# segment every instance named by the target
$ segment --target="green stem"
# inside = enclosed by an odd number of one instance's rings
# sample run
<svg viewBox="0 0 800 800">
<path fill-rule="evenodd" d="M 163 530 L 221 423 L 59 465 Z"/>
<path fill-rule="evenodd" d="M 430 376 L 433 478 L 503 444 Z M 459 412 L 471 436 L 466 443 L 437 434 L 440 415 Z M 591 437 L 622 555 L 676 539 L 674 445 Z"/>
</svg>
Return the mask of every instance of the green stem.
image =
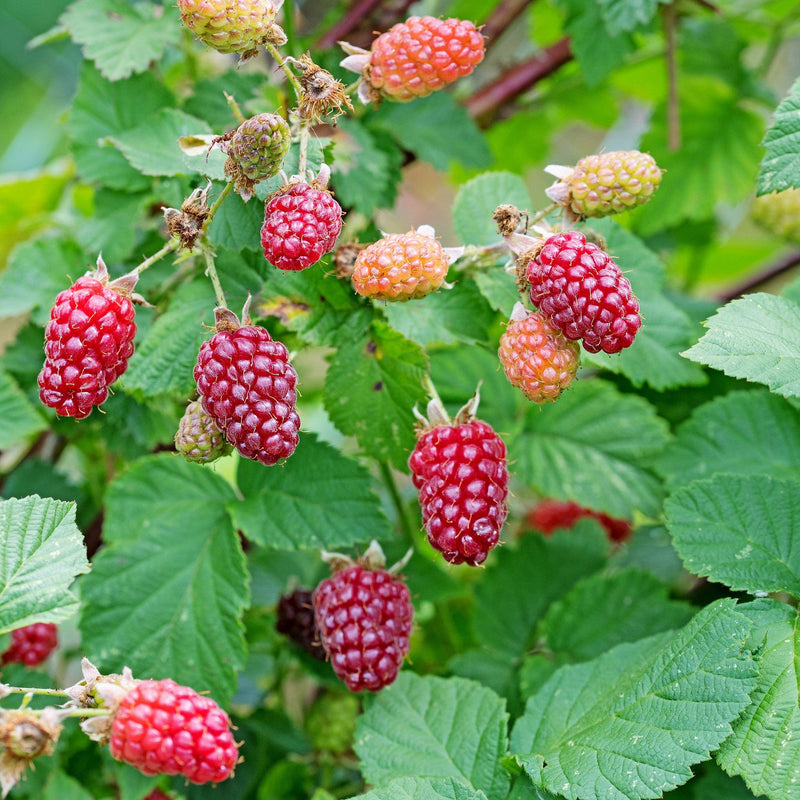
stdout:
<svg viewBox="0 0 800 800">
<path fill-rule="evenodd" d="M 299 81 L 281 55 L 280 52 L 274 45 L 268 43 L 264 45 L 276 62 L 284 72 L 288 80 L 293 87 L 299 103 L 301 99 L 303 91 Z"/>
<path fill-rule="evenodd" d="M 213 285 L 218 307 L 227 308 L 224 295 L 215 265 L 214 256 L 211 250 L 207 246 L 204 249 L 204 256 L 206 264 L 206 274 L 210 279 Z"/>
<path fill-rule="evenodd" d="M 431 399 L 436 400 L 443 409 L 444 405 L 431 379 L 430 374 L 426 373 L 423 378 L 423 386 Z"/>
<path fill-rule="evenodd" d="M 412 521 L 409 516 L 405 505 L 400 494 L 393 474 L 390 466 L 385 462 L 379 462 L 381 476 L 395 507 L 400 524 L 405 538 L 413 545 L 415 529 Z"/>
<path fill-rule="evenodd" d="M 301 116 L 300 125 L 300 137 L 299 150 L 298 173 L 303 181 L 306 177 L 308 144 L 310 136 L 310 129 L 308 121 Z"/>
<path fill-rule="evenodd" d="M 222 203 L 233 188 L 234 184 L 234 180 L 230 180 L 226 185 L 209 210 L 209 214 L 202 227 L 200 235 L 204 235 L 207 231 L 210 224 Z"/>
<path fill-rule="evenodd" d="M 138 275 L 154 263 L 160 260 L 169 253 L 179 248 L 180 246 L 180 240 L 177 238 L 173 238 L 158 251 L 139 264 L 133 271 L 134 273 Z"/>
<path fill-rule="evenodd" d="M 244 116 L 234 96 L 229 94 L 225 91 L 224 95 L 228 104 L 232 111 L 238 123 L 241 125 L 245 120 Z"/>
<path fill-rule="evenodd" d="M 558 203 L 553 202 L 548 206 L 540 211 L 529 220 L 527 225 L 528 229 L 543 219 L 554 210 L 559 207 Z"/>
<path fill-rule="evenodd" d="M 70 695 L 66 691 L 55 689 L 28 687 L 7 687 L 4 691 L 10 694 L 29 694 L 50 696 L 69 697 Z"/>
</svg>

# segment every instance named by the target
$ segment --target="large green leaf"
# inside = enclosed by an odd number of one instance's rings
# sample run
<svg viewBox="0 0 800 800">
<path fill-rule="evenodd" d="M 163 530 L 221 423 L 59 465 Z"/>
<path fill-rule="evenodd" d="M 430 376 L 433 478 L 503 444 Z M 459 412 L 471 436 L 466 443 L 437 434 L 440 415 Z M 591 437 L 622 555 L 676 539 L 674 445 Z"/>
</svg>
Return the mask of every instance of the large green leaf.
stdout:
<svg viewBox="0 0 800 800">
<path fill-rule="evenodd" d="M 485 793 L 488 798 L 505 796 L 510 780 L 499 760 L 507 751 L 507 714 L 502 700 L 490 690 L 473 682 L 458 678 L 421 677 L 408 672 L 401 672 L 396 682 L 382 691 L 358 721 L 355 749 L 361 761 L 361 770 L 367 783 L 381 785 L 393 779 L 416 775 L 431 778 L 453 778 Z"/>
<path fill-rule="evenodd" d="M 36 410 L 28 400 L 13 378 L 0 368 L 0 450 L 8 447 L 13 444 L 24 440 L 47 427 L 45 420 Z"/>
<path fill-rule="evenodd" d="M 667 524 L 678 552 L 689 570 L 735 589 L 751 592 L 786 591 L 800 598 L 800 538 L 796 535 L 800 524 L 800 480 L 777 479 L 767 475 L 722 475 L 706 480 L 696 481 L 677 491 L 665 503 Z"/>
<path fill-rule="evenodd" d="M 351 800 L 487 800 L 484 793 L 454 778 L 406 777 L 401 777 L 393 780 L 364 794 L 356 796 Z"/>
<path fill-rule="evenodd" d="M 734 725 L 733 734 L 722 744 L 716 757 L 719 764 L 732 775 L 741 775 L 756 796 L 766 795 L 772 800 L 795 800 L 800 779 L 800 712 L 798 688 L 800 684 L 800 638 L 797 610 L 776 601 L 763 599 L 739 608 L 755 622 L 751 640 L 764 648 L 758 682 L 751 696 L 752 702 Z"/>
<path fill-rule="evenodd" d="M 800 79 L 797 79 L 776 110 L 774 119 L 763 141 L 766 151 L 758 177 L 758 194 L 761 195 L 796 187 L 800 188 L 800 160 L 797 155 L 800 150 Z"/>
<path fill-rule="evenodd" d="M 737 391 L 713 400 L 697 408 L 690 418 L 677 429 L 675 438 L 658 457 L 655 464 L 657 470 L 664 478 L 670 490 L 687 485 L 694 480 L 710 477 L 722 472 L 741 475 L 770 474 L 776 477 L 800 476 L 800 465 L 796 459 L 800 448 L 800 422 L 796 410 L 786 401 L 765 391 Z"/>
<path fill-rule="evenodd" d="M 148 69 L 153 61 L 158 60 L 167 46 L 177 44 L 181 31 L 174 13 L 164 13 L 166 7 L 148 2 L 139 2 L 133 5 L 122 0 L 78 0 L 67 8 L 59 22 L 68 29 L 73 40 L 82 46 L 84 57 L 93 62 L 107 80 L 114 81 Z"/>
<path fill-rule="evenodd" d="M 733 301 L 719 309 L 715 316 L 707 321 L 708 332 L 684 354 L 687 358 L 723 371 L 727 375 L 765 384 L 772 390 L 784 396 L 800 396 L 800 306 L 791 300 L 764 293 L 756 293 Z"/>
<path fill-rule="evenodd" d="M 453 206 L 453 219 L 456 232 L 463 244 L 484 246 L 499 243 L 501 239 L 496 223 L 492 218 L 493 213 L 500 204 L 513 204 L 523 211 L 529 210 L 530 199 L 524 183 L 520 177 L 508 172 L 487 172 L 476 177 L 461 186 Z"/>
<path fill-rule="evenodd" d="M 269 469 L 252 461 L 240 459 L 236 481 L 245 498 L 228 504 L 237 526 L 250 539 L 262 545 L 278 549 L 312 548 L 327 549 L 348 548 L 357 543 L 392 537 L 388 521 L 372 488 L 372 477 L 362 465 L 310 434 L 303 434 L 295 452 L 282 467 Z"/>
<path fill-rule="evenodd" d="M 342 335 L 338 350 L 331 356 L 324 389 L 325 407 L 332 421 L 341 432 L 355 436 L 364 452 L 380 460 L 389 460 L 398 468 L 403 468 L 414 445 L 414 406 L 423 404 L 425 394 L 422 383 L 427 367 L 427 357 L 421 348 L 381 322 L 375 321 L 367 331 L 350 337 Z"/>
<path fill-rule="evenodd" d="M 678 634 L 661 634 L 635 643 L 619 645 L 595 660 L 559 669 L 529 703 L 512 731 L 511 751 L 536 785 L 573 800 L 640 800 L 652 799 L 692 778 L 691 766 L 709 758 L 731 731 L 731 725 L 750 702 L 749 693 L 757 683 L 758 663 L 743 646 L 752 623 L 736 610 L 734 600 L 725 599 L 703 609 Z"/>
<path fill-rule="evenodd" d="M 655 516 L 659 511 L 662 492 L 660 483 L 648 468 L 652 457 L 662 449 L 668 438 L 666 423 L 656 415 L 655 410 L 641 397 L 620 393 L 610 385 L 597 379 L 578 382 L 555 403 L 528 412 L 523 433 L 510 442 L 511 460 L 516 462 L 517 476 L 545 496 L 575 501 L 589 508 L 605 511 L 613 516 L 630 519 L 635 511 Z"/>
<path fill-rule="evenodd" d="M 598 656 L 620 643 L 635 641 L 660 632 L 681 627 L 693 616 L 694 609 L 683 602 L 668 599 L 668 587 L 651 574 L 637 569 L 626 569 L 609 575 L 594 575 L 579 581 L 563 599 L 550 606 L 542 623 L 541 630 L 548 648 L 560 657 L 573 661 L 584 661 Z"/>
<path fill-rule="evenodd" d="M 82 609 L 80 623 L 84 652 L 103 669 L 118 671 L 126 664 L 140 677 L 169 677 L 200 690 L 209 690 L 218 701 L 227 702 L 235 691 L 237 670 L 244 666 L 245 646 L 241 617 L 248 600 L 247 574 L 240 544 L 224 506 L 235 497 L 232 488 L 209 468 L 187 462 L 171 453 L 139 459 L 111 485 L 108 492 L 105 534 L 108 543 L 95 558 L 92 575 L 81 583 Z"/>
<path fill-rule="evenodd" d="M 77 600 L 68 588 L 77 575 L 89 571 L 82 535 L 75 525 L 75 504 L 32 495 L 25 498 L 0 501 L 0 533 L 3 545 L 0 551 L 0 634 L 36 622 L 60 622 L 72 615 L 77 609 Z"/>
</svg>

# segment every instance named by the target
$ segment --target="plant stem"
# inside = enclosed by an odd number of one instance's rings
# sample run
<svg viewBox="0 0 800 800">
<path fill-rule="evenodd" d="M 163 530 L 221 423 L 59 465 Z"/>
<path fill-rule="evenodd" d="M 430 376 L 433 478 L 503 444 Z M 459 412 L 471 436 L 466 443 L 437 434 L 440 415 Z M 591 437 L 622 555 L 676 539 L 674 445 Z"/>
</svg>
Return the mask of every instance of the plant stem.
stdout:
<svg viewBox="0 0 800 800">
<path fill-rule="evenodd" d="M 204 235 L 206 234 L 211 222 L 225 198 L 233 188 L 234 184 L 234 180 L 230 180 L 226 185 L 210 208 L 208 217 L 205 221 L 199 235 Z"/>
<path fill-rule="evenodd" d="M 545 218 L 549 214 L 557 208 L 560 207 L 558 203 L 553 202 L 548 206 L 535 214 L 528 222 L 527 228 L 529 229 L 538 222 Z"/>
<path fill-rule="evenodd" d="M 360 0 L 353 4 L 327 32 L 316 42 L 316 47 L 320 49 L 327 49 L 333 46 L 341 39 L 349 34 L 358 27 L 361 22 L 380 5 L 381 0 Z"/>
<path fill-rule="evenodd" d="M 667 129 L 668 146 L 670 150 L 674 151 L 679 149 L 681 145 L 680 110 L 677 76 L 677 63 L 675 33 L 676 29 L 676 11 L 675 2 L 671 2 L 664 9 L 663 21 L 666 44 L 666 60 L 668 84 Z"/>
<path fill-rule="evenodd" d="M 502 0 L 486 19 L 484 24 L 481 28 L 481 33 L 486 39 L 486 49 L 489 50 L 497 40 L 511 25 L 533 0 Z"/>
<path fill-rule="evenodd" d="M 227 308 L 224 295 L 215 265 L 214 256 L 211 250 L 207 246 L 204 249 L 204 257 L 206 264 L 206 269 L 205 273 L 210 279 L 213 285 L 218 307 Z"/>
<path fill-rule="evenodd" d="M 302 117 L 300 118 L 300 137 L 299 144 L 298 173 L 303 181 L 306 177 L 308 144 L 310 136 L 310 130 L 309 121 Z"/>
<path fill-rule="evenodd" d="M 752 291 L 761 285 L 795 268 L 800 266 L 800 250 L 795 250 L 757 273 L 751 275 L 742 282 L 737 284 L 726 290 L 719 296 L 721 300 L 728 302 Z"/>
<path fill-rule="evenodd" d="M 245 121 L 243 114 L 234 96 L 224 91 L 224 95 L 228 104 L 232 111 L 238 123 L 241 124 Z"/>
<path fill-rule="evenodd" d="M 423 378 L 423 386 L 431 399 L 436 401 L 443 408 L 445 407 L 433 383 L 429 373 L 426 373 Z"/>
<path fill-rule="evenodd" d="M 382 478 L 394 505 L 399 519 L 404 536 L 412 545 L 414 541 L 414 527 L 408 515 L 406 507 L 399 492 L 392 470 L 388 463 L 380 461 L 379 465 Z"/>
<path fill-rule="evenodd" d="M 292 86 L 299 102 L 301 99 L 303 91 L 298 79 L 294 74 L 289 66 L 281 55 L 279 50 L 273 45 L 268 43 L 264 45 L 278 65 L 284 72 L 288 80 Z"/>
<path fill-rule="evenodd" d="M 171 252 L 179 248 L 180 246 L 180 241 L 177 237 L 172 239 L 158 251 L 139 264 L 132 272 L 138 275 L 154 263 L 158 261 Z"/>
<path fill-rule="evenodd" d="M 32 687 L 9 687 L 4 688 L 4 692 L 11 694 L 29 694 L 49 696 L 69 697 L 69 694 L 65 691 L 57 689 L 53 689 Z"/>
</svg>

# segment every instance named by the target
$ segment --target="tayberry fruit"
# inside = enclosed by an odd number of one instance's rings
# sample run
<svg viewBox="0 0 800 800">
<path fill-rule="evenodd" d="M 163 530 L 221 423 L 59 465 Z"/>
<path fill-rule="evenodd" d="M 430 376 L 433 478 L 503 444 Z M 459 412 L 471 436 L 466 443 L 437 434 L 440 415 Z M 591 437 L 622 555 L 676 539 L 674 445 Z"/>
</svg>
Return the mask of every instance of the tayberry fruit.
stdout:
<svg viewBox="0 0 800 800">
<path fill-rule="evenodd" d="M 752 208 L 752 214 L 755 221 L 771 232 L 787 240 L 800 243 L 800 188 L 790 188 L 783 191 L 764 195 L 755 198 Z"/>
<path fill-rule="evenodd" d="M 550 236 L 527 265 L 526 276 L 529 283 L 531 300 L 545 317 L 569 340 L 581 339 L 585 350 L 592 353 L 600 352 L 617 353 L 632 344 L 641 324 L 638 301 L 633 293 L 629 282 L 612 258 L 594 243 L 587 243 L 585 236 L 578 231 L 569 231 Z"/>
<path fill-rule="evenodd" d="M 326 655 L 316 625 L 313 604 L 312 594 L 310 590 L 298 588 L 289 594 L 281 596 L 278 603 L 276 629 L 280 633 L 286 636 L 318 660 L 325 661 Z"/>
<path fill-rule="evenodd" d="M 10 645 L 0 658 L 3 664 L 12 663 L 19 663 L 31 667 L 35 666 L 43 662 L 58 645 L 58 639 L 57 626 L 52 623 L 35 623 L 12 631 Z"/>
<path fill-rule="evenodd" d="M 182 21 L 203 43 L 222 53 L 238 53 L 250 56 L 256 50 L 258 45 L 270 38 L 270 32 L 276 16 L 276 8 L 271 0 L 177 0 Z"/>
<path fill-rule="evenodd" d="M 591 510 L 571 501 L 563 501 L 552 499 L 542 501 L 528 513 L 526 520 L 527 524 L 544 534 L 550 535 L 557 529 L 572 529 L 580 519 L 587 518 L 595 519 L 601 524 L 610 540 L 616 542 L 620 542 L 629 538 L 632 532 L 632 527 L 629 521 L 611 517 L 604 513 Z"/>
<path fill-rule="evenodd" d="M 230 777 L 238 759 L 238 750 L 232 734 L 228 715 L 211 699 L 169 679 L 140 681 L 124 695 L 114 715 L 110 733 L 110 752 L 115 759 L 128 763 L 148 775 L 163 774 L 184 776 L 193 783 L 218 783 Z"/>
<path fill-rule="evenodd" d="M 200 400 L 189 403 L 180 421 L 179 426 L 174 438 L 176 450 L 188 460 L 199 463 L 210 463 L 230 452 L 231 448 L 211 416 L 203 409 Z"/>
<path fill-rule="evenodd" d="M 407 587 L 401 580 L 382 569 L 369 569 L 361 565 L 353 565 L 339 570 L 318 585 L 313 594 L 315 617 L 321 640 L 335 673 L 354 692 L 365 690 L 377 691 L 393 682 L 409 649 L 413 612 Z"/>
</svg>

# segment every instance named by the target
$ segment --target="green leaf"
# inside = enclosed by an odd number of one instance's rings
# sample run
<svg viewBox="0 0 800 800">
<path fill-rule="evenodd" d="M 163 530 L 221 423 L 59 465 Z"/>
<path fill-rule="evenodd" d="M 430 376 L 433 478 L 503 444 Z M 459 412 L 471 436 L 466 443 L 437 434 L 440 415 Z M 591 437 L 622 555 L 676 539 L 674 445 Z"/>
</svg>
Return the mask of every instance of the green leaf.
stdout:
<svg viewBox="0 0 800 800">
<path fill-rule="evenodd" d="M 678 552 L 688 569 L 694 573 L 724 583 L 734 589 L 754 592 L 786 591 L 800 598 L 800 546 L 796 534 L 800 519 L 800 480 L 784 480 L 765 475 L 723 475 L 706 480 L 696 481 L 681 489 L 667 499 L 665 509 L 667 524 Z"/>
<path fill-rule="evenodd" d="M 73 103 L 67 130 L 72 141 L 72 151 L 81 177 L 88 182 L 97 182 L 109 187 L 129 192 L 141 191 L 149 187 L 150 181 L 130 164 L 119 150 L 110 143 L 110 139 L 136 128 L 146 120 L 156 115 L 162 107 L 175 106 L 175 98 L 152 73 L 144 73 L 123 81 L 108 82 L 89 63 L 84 63 L 77 94 Z"/>
<path fill-rule="evenodd" d="M 355 435 L 361 448 L 366 454 L 383 461 L 389 460 L 398 468 L 405 469 L 408 457 L 414 445 L 414 425 L 413 406 L 422 405 L 425 395 L 422 384 L 427 367 L 427 359 L 423 350 L 383 323 L 375 321 L 367 331 L 351 337 L 342 336 L 338 350 L 331 356 L 324 389 L 324 403 L 332 422 L 345 435 Z"/>
<path fill-rule="evenodd" d="M 137 674 L 155 678 L 168 677 L 199 690 L 209 690 L 218 702 L 228 703 L 235 689 L 237 670 L 245 664 L 245 644 L 241 617 L 248 600 L 247 574 L 239 540 L 225 509 L 234 496 L 232 488 L 209 468 L 187 462 L 171 453 L 139 459 L 109 487 L 104 535 L 108 543 L 95 558 L 91 575 L 81 583 L 82 610 L 80 621 L 83 648 L 90 659 L 103 669 L 118 671 L 126 664 Z"/>
<path fill-rule="evenodd" d="M 93 800 L 93 795 L 86 789 L 82 783 L 59 769 L 55 769 L 51 774 L 44 788 L 44 795 L 42 800 Z"/>
<path fill-rule="evenodd" d="M 583 579 L 562 600 L 551 605 L 543 621 L 541 631 L 551 651 L 571 661 L 582 661 L 594 658 L 622 642 L 632 642 L 663 631 L 679 628 L 686 624 L 694 613 L 694 609 L 686 603 L 670 600 L 668 596 L 669 588 L 650 573 L 634 569 L 627 569 L 608 575 L 596 575 Z"/>
<path fill-rule="evenodd" d="M 0 319 L 33 311 L 32 320 L 43 327 L 49 319 L 50 306 L 58 293 L 69 286 L 71 282 L 81 276 L 89 267 L 88 259 L 72 241 L 58 238 L 42 238 L 29 241 L 19 245 L 12 251 L 7 265 L 0 275 Z M 44 340 L 44 333 L 42 329 L 42 344 Z"/>
<path fill-rule="evenodd" d="M 708 330 L 700 340 L 684 354 L 686 358 L 722 371 L 729 376 L 766 384 L 773 391 L 784 396 L 800 396 L 800 306 L 787 299 L 763 293 L 755 293 L 731 302 L 724 306 L 706 323 Z"/>
<path fill-rule="evenodd" d="M 474 279 L 481 293 L 493 308 L 499 311 L 505 316 L 510 317 L 515 305 L 520 300 L 520 295 L 513 277 L 507 274 L 501 266 L 497 265 L 493 268 L 475 273 Z"/>
<path fill-rule="evenodd" d="M 278 549 L 313 548 L 326 549 L 345 548 L 374 539 L 391 538 L 392 533 L 388 521 L 372 488 L 372 479 L 368 471 L 356 461 L 342 455 L 339 451 L 310 434 L 303 434 L 295 452 L 281 468 L 269 469 L 253 461 L 240 458 L 236 481 L 245 499 L 228 504 L 236 525 L 250 539 L 262 545 Z"/>
<path fill-rule="evenodd" d="M 733 734 L 721 745 L 716 760 L 730 775 L 741 775 L 752 792 L 757 796 L 766 795 L 772 800 L 794 800 L 800 780 L 800 706 L 798 666 L 800 662 L 800 635 L 796 610 L 777 601 L 764 599 L 739 607 L 755 622 L 751 640 L 763 646 L 759 678 L 749 706 L 735 723 Z"/>
<path fill-rule="evenodd" d="M 670 0 L 598 0 L 604 24 L 606 29 L 610 35 L 615 36 L 620 33 L 625 33 L 646 25 L 654 18 L 660 4 L 666 3 Z"/>
<path fill-rule="evenodd" d="M 468 167 L 485 168 L 491 164 L 491 155 L 482 133 L 464 108 L 447 92 L 437 92 L 427 97 L 415 99 L 413 103 L 383 103 L 371 119 L 372 123 L 385 129 L 406 149 L 412 151 L 420 160 L 427 161 L 439 170 L 447 170 L 454 160 Z"/>
<path fill-rule="evenodd" d="M 571 531 L 559 531 L 550 538 L 534 534 L 523 536 L 514 547 L 504 546 L 497 550 L 480 581 L 474 586 L 473 626 L 476 638 L 482 647 L 497 650 L 511 659 L 520 657 L 529 647 L 536 625 L 552 603 L 569 592 L 576 583 L 604 566 L 608 550 L 608 543 L 598 525 L 593 522 L 583 522 Z"/>
<path fill-rule="evenodd" d="M 115 761 L 114 765 L 115 779 L 119 787 L 120 800 L 144 800 L 152 791 L 160 781 L 161 775 L 148 776 L 126 763 Z"/>
<path fill-rule="evenodd" d="M 23 499 L 11 499 L 0 501 L 0 533 L 3 543 L 0 559 L 0 634 L 36 622 L 61 622 L 77 611 L 77 599 L 68 589 L 76 576 L 89 571 L 82 535 L 75 525 L 75 504 L 34 495 Z"/>
<path fill-rule="evenodd" d="M 572 800 L 636 800 L 662 797 L 662 793 L 686 782 L 692 775 L 691 766 L 707 758 L 731 732 L 731 724 L 746 707 L 758 673 L 758 663 L 743 648 L 751 622 L 735 610 L 735 601 L 726 598 L 703 609 L 677 635 L 661 634 L 635 643 L 619 645 L 595 660 L 559 669 L 529 703 L 512 731 L 511 750 L 536 785 Z"/>
<path fill-rule="evenodd" d="M 178 145 L 178 141 L 181 137 L 196 134 L 211 134 L 211 129 L 204 121 L 191 116 L 177 108 L 161 108 L 157 113 L 142 121 L 139 126 L 110 137 L 109 141 L 114 144 L 137 171 L 145 175 L 156 176 L 173 176 L 190 172 L 185 155 Z"/>
<path fill-rule="evenodd" d="M 494 321 L 495 315 L 473 281 L 460 279 L 453 289 L 443 289 L 432 293 L 421 302 L 401 302 L 387 303 L 382 311 L 391 327 L 424 347 L 435 342 L 447 344 L 489 342 L 489 328 Z"/>
<path fill-rule="evenodd" d="M 517 206 L 522 212 L 529 208 L 530 200 L 524 183 L 520 177 L 508 172 L 487 172 L 476 177 L 462 185 L 456 197 L 453 208 L 453 220 L 456 233 L 464 244 L 472 244 L 482 246 L 500 243 L 501 238 L 492 215 L 499 204 L 511 204 Z"/>
<path fill-rule="evenodd" d="M 544 496 L 575 501 L 582 505 L 617 517 L 631 519 L 636 510 L 653 517 L 660 512 L 662 491 L 660 483 L 649 468 L 652 457 L 660 451 L 668 440 L 667 425 L 643 398 L 621 393 L 607 383 L 597 380 L 577 382 L 554 404 L 532 409 L 526 416 L 524 433 L 510 442 L 510 459 L 516 462 L 517 477 Z"/>
<path fill-rule="evenodd" d="M 632 214 L 637 232 L 645 236 L 688 220 L 703 220 L 712 218 L 720 199 L 731 204 L 741 201 L 751 194 L 762 152 L 760 141 L 763 134 L 763 120 L 758 114 L 740 104 L 740 96 L 728 85 L 712 77 L 686 76 L 680 81 L 680 124 L 682 147 L 673 151 L 668 144 L 668 111 L 666 101 L 656 108 L 650 132 L 644 136 L 640 149 L 651 153 L 660 167 L 666 171 L 661 185 L 652 200 Z M 725 126 L 718 125 L 720 118 L 725 120 Z"/>
<path fill-rule="evenodd" d="M 406 671 L 400 673 L 396 682 L 382 691 L 364 714 L 359 718 L 354 748 L 361 761 L 361 770 L 366 782 L 378 785 L 412 774 L 432 778 L 453 778 L 485 793 L 487 797 L 503 797 L 509 788 L 509 779 L 499 760 L 507 751 L 507 714 L 502 700 L 491 691 L 473 682 L 457 678 L 421 677 Z"/>
<path fill-rule="evenodd" d="M 147 206 L 154 200 L 151 194 L 131 194 L 110 189 L 100 188 L 94 195 L 91 210 L 89 216 L 79 218 L 73 235 L 87 254 L 103 254 L 105 260 L 109 263 L 124 261 L 131 253 L 136 242 L 137 226 L 131 221 L 140 219 Z"/>
<path fill-rule="evenodd" d="M 566 18 L 563 30 L 570 36 L 571 48 L 579 65 L 586 84 L 591 87 L 595 86 L 607 75 L 617 67 L 624 63 L 626 56 L 634 50 L 634 40 L 626 33 L 611 36 L 611 31 L 606 29 L 601 2 L 587 2 L 580 0 L 558 0 L 558 5 L 566 11 Z"/>
<path fill-rule="evenodd" d="M 60 23 L 68 29 L 73 40 L 81 46 L 84 58 L 94 61 L 95 65 L 107 80 L 113 81 L 128 77 L 132 74 L 146 71 L 153 61 L 159 60 L 167 46 L 178 44 L 181 31 L 174 14 L 169 12 L 164 13 L 166 7 L 146 2 L 139 2 L 133 5 L 122 0 L 78 0 L 69 6 L 60 19 Z"/>
<path fill-rule="evenodd" d="M 788 94 L 777 107 L 773 121 L 767 132 L 763 142 L 766 152 L 758 176 L 758 196 L 791 188 L 800 188 L 800 159 L 797 154 L 800 150 L 800 79 L 797 79 Z"/>
<path fill-rule="evenodd" d="M 216 245 L 236 251 L 247 250 L 257 251 L 259 256 L 263 259 L 260 241 L 260 232 L 264 222 L 264 206 L 258 199 L 253 198 L 245 204 L 237 193 L 228 196 L 220 207 L 209 227 L 209 238 Z M 220 184 L 215 184 L 215 195 L 221 188 Z"/>
<path fill-rule="evenodd" d="M 13 378 L 0 368 L 0 450 L 4 449 L 15 443 L 20 442 L 46 428 L 47 424 L 44 419 L 36 410 L 28 400 Z"/>
<path fill-rule="evenodd" d="M 613 355 L 603 353 L 591 354 L 582 352 L 583 360 L 625 376 L 636 386 L 647 384 L 659 391 L 684 385 L 703 384 L 708 380 L 702 369 L 681 357 L 681 351 L 694 342 L 696 329 L 686 314 L 664 296 L 665 272 L 662 262 L 640 239 L 611 220 L 592 220 L 591 228 L 601 233 L 606 240 L 606 248 L 626 275 L 640 303 L 641 315 L 644 323 L 631 347 Z"/>
<path fill-rule="evenodd" d="M 139 342 L 123 379 L 124 386 L 144 398 L 175 391 L 189 395 L 194 391 L 195 385 L 193 370 L 200 347 L 208 337 L 209 327 L 213 327 L 214 296 L 208 281 L 198 281 L 182 286 L 176 293 L 169 309 L 156 319 L 143 341 Z"/>
<path fill-rule="evenodd" d="M 800 477 L 797 455 L 800 450 L 800 423 L 795 409 L 786 401 L 765 391 L 733 391 L 697 408 L 689 419 L 678 428 L 674 439 L 656 460 L 655 465 L 670 491 L 721 472 L 742 475 L 770 474 L 776 477 Z"/>
<path fill-rule="evenodd" d="M 385 785 L 355 797 L 351 800 L 487 800 L 484 793 L 454 778 L 406 777 L 401 777 L 393 780 Z"/>
</svg>

